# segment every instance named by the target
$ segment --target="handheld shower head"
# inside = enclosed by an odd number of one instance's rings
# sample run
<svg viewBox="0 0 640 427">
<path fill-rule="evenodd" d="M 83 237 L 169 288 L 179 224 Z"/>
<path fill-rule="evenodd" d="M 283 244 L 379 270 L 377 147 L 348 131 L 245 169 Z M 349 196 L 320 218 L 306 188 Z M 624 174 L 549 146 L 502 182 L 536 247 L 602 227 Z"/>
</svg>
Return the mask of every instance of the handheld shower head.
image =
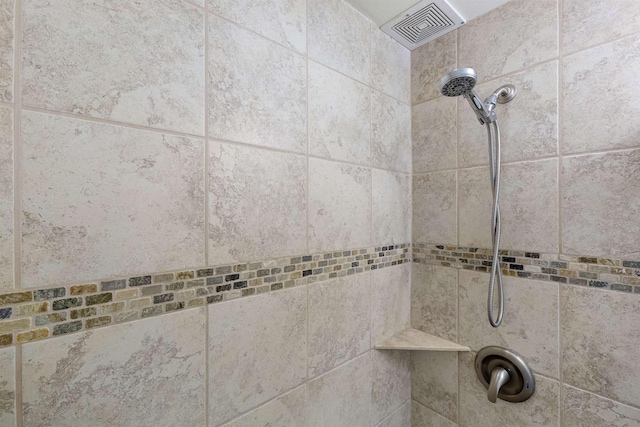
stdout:
<svg viewBox="0 0 640 427">
<path fill-rule="evenodd" d="M 467 94 L 472 91 L 473 88 L 477 82 L 477 72 L 472 68 L 460 68 L 452 71 L 439 80 L 439 89 L 443 96 L 454 97 Z"/>
</svg>

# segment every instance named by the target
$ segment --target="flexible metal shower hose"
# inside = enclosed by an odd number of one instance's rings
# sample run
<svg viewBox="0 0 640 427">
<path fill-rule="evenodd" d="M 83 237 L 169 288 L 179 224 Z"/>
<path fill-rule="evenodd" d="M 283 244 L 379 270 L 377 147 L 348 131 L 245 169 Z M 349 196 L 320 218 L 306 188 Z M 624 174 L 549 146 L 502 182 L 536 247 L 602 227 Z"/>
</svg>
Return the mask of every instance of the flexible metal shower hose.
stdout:
<svg viewBox="0 0 640 427">
<path fill-rule="evenodd" d="M 486 123 L 488 133 L 489 147 L 490 167 L 493 197 L 492 222 L 492 232 L 493 254 L 488 296 L 487 312 L 490 324 L 494 327 L 498 327 L 502 322 L 504 311 L 504 296 L 502 278 L 499 259 L 499 248 L 501 232 L 501 226 L 499 204 L 500 176 L 501 163 L 500 142 L 500 133 L 497 120 L 492 123 Z M 494 294 L 496 282 L 498 286 L 498 318 L 494 320 L 493 306 L 494 302 Z"/>
</svg>

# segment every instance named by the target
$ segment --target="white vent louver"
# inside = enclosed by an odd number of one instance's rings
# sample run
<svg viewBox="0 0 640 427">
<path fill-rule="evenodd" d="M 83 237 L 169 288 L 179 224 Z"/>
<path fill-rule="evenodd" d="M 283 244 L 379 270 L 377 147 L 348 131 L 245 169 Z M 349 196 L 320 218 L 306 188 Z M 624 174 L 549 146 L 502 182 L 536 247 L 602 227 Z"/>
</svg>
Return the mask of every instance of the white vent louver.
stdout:
<svg viewBox="0 0 640 427">
<path fill-rule="evenodd" d="M 453 30 L 463 25 L 466 21 L 444 0 L 423 0 L 385 24 L 381 27 L 382 31 L 389 35 L 407 48 L 412 50 Z"/>
</svg>

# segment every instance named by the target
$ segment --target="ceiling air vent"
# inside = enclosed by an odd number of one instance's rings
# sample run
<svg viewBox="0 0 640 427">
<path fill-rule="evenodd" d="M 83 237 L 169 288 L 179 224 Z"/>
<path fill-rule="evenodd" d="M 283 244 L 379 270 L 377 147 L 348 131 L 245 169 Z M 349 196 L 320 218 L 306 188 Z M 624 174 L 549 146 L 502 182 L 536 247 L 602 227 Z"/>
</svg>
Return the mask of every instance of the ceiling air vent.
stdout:
<svg viewBox="0 0 640 427">
<path fill-rule="evenodd" d="M 382 31 L 389 35 L 407 48 L 412 50 L 453 30 L 463 25 L 466 21 L 444 0 L 424 0 L 410 8 L 382 26 Z"/>
</svg>

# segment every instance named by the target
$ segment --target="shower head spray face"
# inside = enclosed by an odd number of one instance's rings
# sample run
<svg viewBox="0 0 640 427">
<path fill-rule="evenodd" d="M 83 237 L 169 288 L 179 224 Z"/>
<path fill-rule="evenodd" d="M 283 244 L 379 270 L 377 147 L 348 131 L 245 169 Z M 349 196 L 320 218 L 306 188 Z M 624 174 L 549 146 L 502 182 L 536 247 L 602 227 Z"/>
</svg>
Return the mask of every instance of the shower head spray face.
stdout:
<svg viewBox="0 0 640 427">
<path fill-rule="evenodd" d="M 461 68 L 452 71 L 443 77 L 439 82 L 440 91 L 444 96 L 455 97 L 470 93 L 477 82 L 477 72 L 472 68 Z"/>
</svg>

